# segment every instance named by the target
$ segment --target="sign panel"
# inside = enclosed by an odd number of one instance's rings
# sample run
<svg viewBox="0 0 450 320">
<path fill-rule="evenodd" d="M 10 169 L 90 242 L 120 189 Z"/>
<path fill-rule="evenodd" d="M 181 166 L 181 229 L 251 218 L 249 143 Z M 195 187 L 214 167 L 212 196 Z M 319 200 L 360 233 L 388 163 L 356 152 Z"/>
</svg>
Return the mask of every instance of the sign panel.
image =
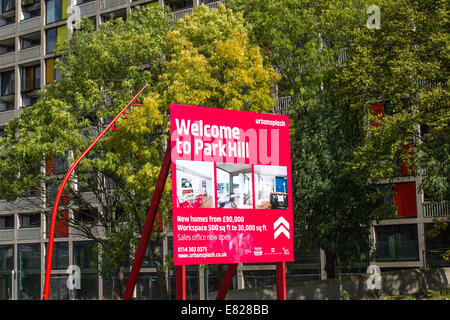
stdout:
<svg viewBox="0 0 450 320">
<path fill-rule="evenodd" d="M 291 169 L 289 127 L 289 118 L 286 116 L 171 104 L 171 137 L 174 261 L 175 265 L 236 263 L 252 263 L 293 261 L 293 217 L 291 183 Z"/>
</svg>

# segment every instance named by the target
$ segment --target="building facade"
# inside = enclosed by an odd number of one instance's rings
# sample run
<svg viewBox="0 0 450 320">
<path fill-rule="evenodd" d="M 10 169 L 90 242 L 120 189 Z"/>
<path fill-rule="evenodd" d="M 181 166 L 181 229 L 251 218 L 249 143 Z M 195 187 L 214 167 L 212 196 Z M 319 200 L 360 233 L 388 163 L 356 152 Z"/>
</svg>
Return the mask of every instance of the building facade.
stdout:
<svg viewBox="0 0 450 320">
<path fill-rule="evenodd" d="M 19 117 L 22 108 L 32 106 L 36 100 L 38 90 L 60 77 L 54 66 L 56 44 L 71 38 L 71 32 L 67 23 L 71 16 L 70 6 L 77 6 L 81 15 L 93 20 L 98 26 L 112 16 L 126 18 L 135 6 L 169 6 L 173 9 L 176 20 L 186 13 L 191 13 L 194 6 L 204 3 L 211 8 L 217 7 L 218 1 L 197 0 L 18 0 L 0 0 L 0 136 L 4 127 L 11 119 Z M 0 299 L 41 299 L 44 284 L 46 253 L 49 223 L 47 215 L 33 212 L 33 195 L 11 203 L 0 199 Z M 402 176 L 394 185 L 398 193 L 394 200 L 399 206 L 399 214 L 397 218 L 383 221 L 373 226 L 371 236 L 380 251 L 378 259 L 370 263 L 379 265 L 382 269 L 426 267 L 441 263 L 436 252 L 442 248 L 442 240 L 449 244 L 449 238 L 437 240 L 427 240 L 425 234 L 432 224 L 435 217 L 449 217 L 448 202 L 432 205 L 418 188 L 420 182 L 413 176 Z M 99 261 L 99 256 L 95 248 L 95 243 L 83 237 L 76 229 L 60 224 L 57 228 L 54 249 L 50 299 L 113 299 L 118 291 L 118 279 L 113 278 L 103 279 L 95 266 Z M 295 253 L 295 262 L 287 265 L 287 281 L 309 280 L 324 278 L 324 255 L 319 249 L 308 252 L 299 249 Z M 218 290 L 220 283 L 214 266 L 187 266 L 187 299 L 209 299 L 208 292 Z M 252 288 L 275 283 L 275 264 L 254 265 L 250 264 L 240 264 L 232 285 L 235 289 Z M 142 267 L 135 293 L 137 299 L 159 299 L 156 269 L 151 261 L 145 261 Z M 70 291 L 67 285 L 71 265 L 78 265 L 81 276 L 81 288 Z M 277 113 L 287 113 L 293 97 L 280 97 L 274 109 Z M 166 273 L 166 280 L 170 297 L 175 297 L 175 270 L 169 269 Z M 172 239 L 169 231 L 160 245 L 164 254 L 172 254 Z M 364 272 L 369 262 L 358 270 L 352 272 Z M 125 271 L 125 276 L 129 271 L 129 266 Z"/>
</svg>

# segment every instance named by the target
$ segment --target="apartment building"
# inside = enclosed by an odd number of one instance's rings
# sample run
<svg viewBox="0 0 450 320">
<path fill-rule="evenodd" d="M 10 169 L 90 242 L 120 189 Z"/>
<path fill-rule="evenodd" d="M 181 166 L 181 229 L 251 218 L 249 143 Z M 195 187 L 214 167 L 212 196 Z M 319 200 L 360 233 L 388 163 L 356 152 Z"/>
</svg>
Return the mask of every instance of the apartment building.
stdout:
<svg viewBox="0 0 450 320">
<path fill-rule="evenodd" d="M 19 117 L 22 108 L 33 106 L 37 98 L 37 91 L 52 81 L 58 80 L 60 76 L 54 67 L 56 58 L 54 53 L 57 43 L 71 38 L 71 33 L 67 25 L 68 13 L 67 8 L 77 5 L 81 14 L 93 20 L 98 26 L 112 16 L 125 18 L 135 6 L 170 6 L 176 19 L 192 12 L 193 7 L 202 3 L 215 9 L 219 1 L 196 0 L 0 0 L 0 136 L 4 127 L 11 119 Z M 30 198 L 24 198 L 12 203 L 0 199 L 0 299 L 40 299 L 43 292 L 49 220 L 46 215 L 33 212 L 33 197 L 39 196 L 30 194 Z M 420 267 L 441 263 L 435 251 L 441 248 L 442 240 L 427 240 L 424 235 L 431 225 L 434 217 L 449 217 L 448 203 L 429 204 L 425 195 L 418 190 L 419 181 L 413 176 L 402 176 L 394 186 L 398 192 L 395 201 L 400 205 L 398 218 L 384 221 L 372 227 L 372 237 L 381 252 L 377 260 L 371 263 L 379 265 L 382 269 Z M 118 278 L 102 278 L 95 266 L 100 257 L 94 249 L 95 243 L 85 238 L 75 229 L 58 223 L 54 248 L 50 299 L 112 299 L 118 288 Z M 295 251 L 295 262 L 287 265 L 287 280 L 308 280 L 324 278 L 324 254 L 318 249 L 311 252 Z M 196 266 L 186 266 L 187 299 L 208 299 L 208 292 L 219 289 L 221 279 L 215 278 L 214 265 L 203 268 Z M 275 283 L 275 264 L 240 264 L 231 287 L 239 289 L 256 287 Z M 156 269 L 151 261 L 144 261 L 136 288 L 136 299 L 157 299 L 158 294 Z M 72 291 L 67 288 L 68 269 L 69 265 L 77 265 L 81 272 L 81 288 Z M 293 97 L 280 97 L 273 112 L 287 114 Z M 169 269 L 165 274 L 171 296 L 175 296 L 175 270 Z M 172 239 L 170 234 L 160 243 L 164 254 L 172 254 Z M 66 167 L 57 167 L 63 174 Z M 47 203 L 49 209 L 53 203 Z"/>
<path fill-rule="evenodd" d="M 371 231 L 371 238 L 377 249 L 377 257 L 373 264 L 377 264 L 382 270 L 387 270 L 403 268 L 449 267 L 450 263 L 443 260 L 441 255 L 450 249 L 450 231 L 441 232 L 438 236 L 432 237 L 429 233 L 433 228 L 436 219 L 447 221 L 450 214 L 448 201 L 434 202 L 420 187 L 422 182 L 419 174 L 411 171 L 405 163 L 400 163 L 396 169 L 397 178 L 378 186 L 385 190 L 387 195 L 385 201 L 397 207 L 397 216 L 392 219 L 386 219 L 373 225 Z M 388 101 L 385 103 L 372 105 L 372 111 L 378 113 L 389 113 L 391 108 Z M 424 125 L 417 128 L 422 136 L 427 132 L 428 128 Z M 415 143 L 419 143 L 419 138 L 415 137 Z M 382 125 L 373 122 L 372 125 Z"/>
</svg>

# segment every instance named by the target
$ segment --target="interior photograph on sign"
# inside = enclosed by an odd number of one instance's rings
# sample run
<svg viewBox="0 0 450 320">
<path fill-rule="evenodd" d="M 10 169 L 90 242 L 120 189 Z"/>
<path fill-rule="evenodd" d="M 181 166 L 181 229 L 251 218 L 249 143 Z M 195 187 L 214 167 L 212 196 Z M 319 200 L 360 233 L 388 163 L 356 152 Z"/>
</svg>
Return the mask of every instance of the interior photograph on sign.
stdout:
<svg viewBox="0 0 450 320">
<path fill-rule="evenodd" d="M 255 195 L 255 205 L 256 209 L 288 209 L 288 196 L 287 173 L 287 166 L 254 165 Z"/>
<path fill-rule="evenodd" d="M 252 172 L 251 165 L 245 164 L 238 164 L 216 163 L 217 179 L 217 198 L 218 208 L 228 208 L 249 209 L 253 209 L 252 190 Z"/>
<path fill-rule="evenodd" d="M 178 160 L 176 162 L 176 173 L 177 207 L 182 208 L 214 208 L 214 163 L 209 162 Z"/>
</svg>

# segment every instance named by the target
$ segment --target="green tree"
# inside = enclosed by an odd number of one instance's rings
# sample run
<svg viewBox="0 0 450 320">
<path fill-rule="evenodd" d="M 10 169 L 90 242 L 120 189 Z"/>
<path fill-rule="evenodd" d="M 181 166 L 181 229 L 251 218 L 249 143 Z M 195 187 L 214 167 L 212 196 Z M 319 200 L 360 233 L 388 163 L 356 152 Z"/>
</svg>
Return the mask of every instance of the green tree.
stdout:
<svg viewBox="0 0 450 320">
<path fill-rule="evenodd" d="M 370 227 L 372 223 L 390 215 L 394 213 L 394 208 L 384 201 L 383 190 L 379 189 L 364 177 L 357 178 L 346 171 L 346 162 L 353 158 L 353 152 L 360 142 L 362 138 L 357 136 L 353 137 L 346 136 L 345 127 L 347 119 L 339 108 L 332 108 L 329 104 L 322 107 L 313 109 L 300 121 L 293 137 L 293 181 L 293 190 L 296 227 L 301 235 L 300 240 L 302 246 L 317 245 L 325 251 L 326 258 L 325 269 L 328 279 L 336 276 L 335 265 L 339 278 L 343 267 L 350 266 L 355 263 L 371 261 L 371 246 L 369 242 Z"/>
<path fill-rule="evenodd" d="M 131 107 L 127 113 L 128 119 L 118 119 L 117 124 L 118 131 L 108 133 L 80 164 L 65 190 L 68 202 L 60 206 L 61 211 L 66 208 L 73 210 L 73 215 L 59 219 L 81 230 L 85 236 L 99 242 L 102 256 L 101 272 L 106 277 L 114 275 L 120 279 L 119 298 L 124 288 L 124 266 L 129 265 L 146 217 L 146 213 L 156 182 L 170 127 L 169 104 L 175 103 L 244 110 L 269 112 L 275 103 L 270 91 L 279 77 L 270 66 L 264 63 L 258 47 L 249 42 L 242 17 L 224 8 L 217 10 L 202 6 L 173 25 L 165 11 L 147 8 L 128 16 L 125 22 L 119 19 L 101 25 L 99 32 L 93 32 L 93 26 L 85 19 L 83 23 L 83 30 L 75 32 L 69 44 L 57 53 L 62 56 L 57 68 L 61 69 L 62 79 L 47 86 L 41 93 L 41 98 L 32 108 L 24 110 L 20 118 L 11 122 L 6 129 L 6 137 L 0 142 L 0 192 L 11 201 L 25 196 L 30 188 L 42 188 L 41 193 L 47 195 L 48 186 L 59 184 L 63 176 L 55 174 L 40 174 L 27 169 L 37 163 L 42 165 L 53 157 L 63 157 L 70 150 L 69 161 L 75 159 L 142 86 L 146 82 L 150 86 L 144 93 L 141 106 Z M 166 289 L 163 259 L 158 243 L 164 231 L 156 229 L 152 234 L 149 247 L 149 255 L 159 273 L 159 288 Z M 160 216 L 166 227 L 171 225 L 171 186 L 168 182 L 160 206 Z M 36 210 L 46 212 L 54 204 L 36 203 Z M 84 191 L 90 191 L 95 199 L 87 199 Z M 89 214 L 92 218 L 89 224 L 83 222 Z M 105 230 L 103 235 L 97 233 L 97 226 Z"/>
<path fill-rule="evenodd" d="M 20 118 L 11 121 L 6 130 L 6 137 L 0 142 L 0 192 L 10 201 L 29 195 L 30 188 L 42 196 L 34 198 L 34 210 L 47 214 L 52 209 L 56 190 L 68 168 L 64 166 L 43 172 L 31 170 L 37 164 L 50 169 L 52 162 L 58 164 L 65 158 L 70 162 L 77 158 L 104 128 L 110 119 L 117 114 L 145 83 L 154 86 L 163 63 L 167 32 L 171 26 L 171 21 L 165 11 L 145 8 L 130 15 L 125 22 L 119 19 L 102 24 L 98 32 L 88 19 L 83 19 L 82 30 L 74 32 L 71 41 L 57 50 L 60 60 L 56 67 L 61 71 L 62 80 L 51 83 L 40 92 L 40 98 L 33 107 L 24 109 Z M 143 98 L 143 105 L 130 110 L 133 115 L 130 119 L 140 135 L 139 148 L 134 144 L 128 131 L 111 132 L 95 146 L 77 168 L 65 189 L 64 200 L 60 207 L 58 220 L 80 230 L 84 236 L 97 241 L 101 254 L 101 273 L 106 278 L 114 276 L 120 280 L 117 295 L 121 296 L 125 284 L 124 267 L 129 265 L 133 249 L 137 243 L 136 235 L 141 231 L 158 173 L 164 149 L 164 127 L 161 118 L 154 114 L 150 100 Z M 170 216 L 170 202 L 165 201 L 160 208 L 162 216 Z M 157 270 L 163 272 L 163 266 L 159 259 L 155 259 Z M 134 118 L 150 115 L 148 119 L 142 120 Z M 63 214 L 67 209 L 71 210 L 71 215 Z M 157 246 L 153 244 L 151 253 L 156 251 Z M 151 244 L 157 242 L 157 233 Z M 171 189 L 169 184 L 166 193 Z"/>
<path fill-rule="evenodd" d="M 171 103 L 187 104 L 220 108 L 264 112 L 271 112 L 276 100 L 271 96 L 271 90 L 279 78 L 271 66 L 263 62 L 259 47 L 250 43 L 248 33 L 244 26 L 244 20 L 241 15 L 236 14 L 220 5 L 220 9 L 209 9 L 203 5 L 193 10 L 194 14 L 185 16 L 178 21 L 174 29 L 168 33 L 168 60 L 165 64 L 163 73 L 160 79 L 158 87 L 161 99 L 165 100 L 166 107 Z"/>
<path fill-rule="evenodd" d="M 231 0 L 226 3 L 235 10 L 242 11 L 253 33 L 252 40 L 261 46 L 267 58 L 281 74 L 279 93 L 293 95 L 296 101 L 290 106 L 293 179 L 294 216 L 302 245 L 319 245 L 325 252 L 327 277 L 334 277 L 336 264 L 340 275 L 342 267 L 357 261 L 361 256 L 368 262 L 370 249 L 368 238 L 371 223 L 392 213 L 393 209 L 383 203 L 383 193 L 370 184 L 367 175 L 357 176 L 347 170 L 347 163 L 353 160 L 355 151 L 364 139 L 364 114 L 352 108 L 348 101 L 353 97 L 349 90 L 344 97 L 342 88 L 348 84 L 339 77 L 352 58 L 350 44 L 356 27 L 364 26 L 367 19 L 366 9 L 369 5 L 369 1 L 325 1 L 287 0 L 251 1 Z"/>
<path fill-rule="evenodd" d="M 381 22 L 380 29 L 371 29 L 361 26 L 355 29 L 351 47 L 353 58 L 340 76 L 340 80 L 347 83 L 342 92 L 354 109 L 367 115 L 369 120 L 381 124 L 377 126 L 366 126 L 367 138 L 357 151 L 352 165 L 356 173 L 367 172 L 373 181 L 377 181 L 381 178 L 392 178 L 400 175 L 397 168 L 402 161 L 410 169 L 409 174 L 415 174 L 422 182 L 420 187 L 436 201 L 448 200 L 450 195 L 450 111 L 448 107 L 449 93 L 448 89 L 449 73 L 449 38 L 448 34 L 449 20 L 449 9 L 447 1 L 427 1 L 388 0 L 375 2 L 381 10 Z M 376 102 L 386 105 L 383 115 L 371 113 L 371 106 Z"/>
<path fill-rule="evenodd" d="M 164 65 L 156 90 L 156 94 L 152 96 L 153 102 L 163 114 L 169 131 L 169 107 L 171 103 L 260 112 L 270 112 L 275 104 L 275 100 L 271 93 L 279 77 L 270 64 L 264 62 L 259 47 L 251 43 L 242 15 L 237 14 L 221 5 L 219 9 L 210 9 L 203 5 L 194 10 L 193 15 L 185 15 L 167 35 L 168 41 L 166 54 L 167 60 Z M 217 265 L 218 281 L 222 279 L 224 272 L 224 265 Z"/>
<path fill-rule="evenodd" d="M 381 10 L 381 28 L 372 30 L 362 27 L 356 28 L 351 46 L 354 57 L 348 67 L 339 77 L 348 84 L 343 91 L 343 95 L 353 94 L 352 108 L 366 114 L 370 121 L 380 123 L 375 126 L 367 126 L 367 138 L 355 152 L 355 158 L 350 164 L 355 175 L 367 174 L 370 179 L 375 182 L 385 178 L 394 178 L 400 175 L 398 168 L 400 164 L 409 169 L 407 175 L 415 175 L 421 189 L 435 202 L 450 199 L 450 142 L 449 77 L 449 5 L 447 1 L 382 0 L 376 2 Z M 383 114 L 371 113 L 371 106 L 374 102 L 384 104 L 385 109 Z M 435 229 L 440 231 L 440 223 L 435 223 Z"/>
</svg>

